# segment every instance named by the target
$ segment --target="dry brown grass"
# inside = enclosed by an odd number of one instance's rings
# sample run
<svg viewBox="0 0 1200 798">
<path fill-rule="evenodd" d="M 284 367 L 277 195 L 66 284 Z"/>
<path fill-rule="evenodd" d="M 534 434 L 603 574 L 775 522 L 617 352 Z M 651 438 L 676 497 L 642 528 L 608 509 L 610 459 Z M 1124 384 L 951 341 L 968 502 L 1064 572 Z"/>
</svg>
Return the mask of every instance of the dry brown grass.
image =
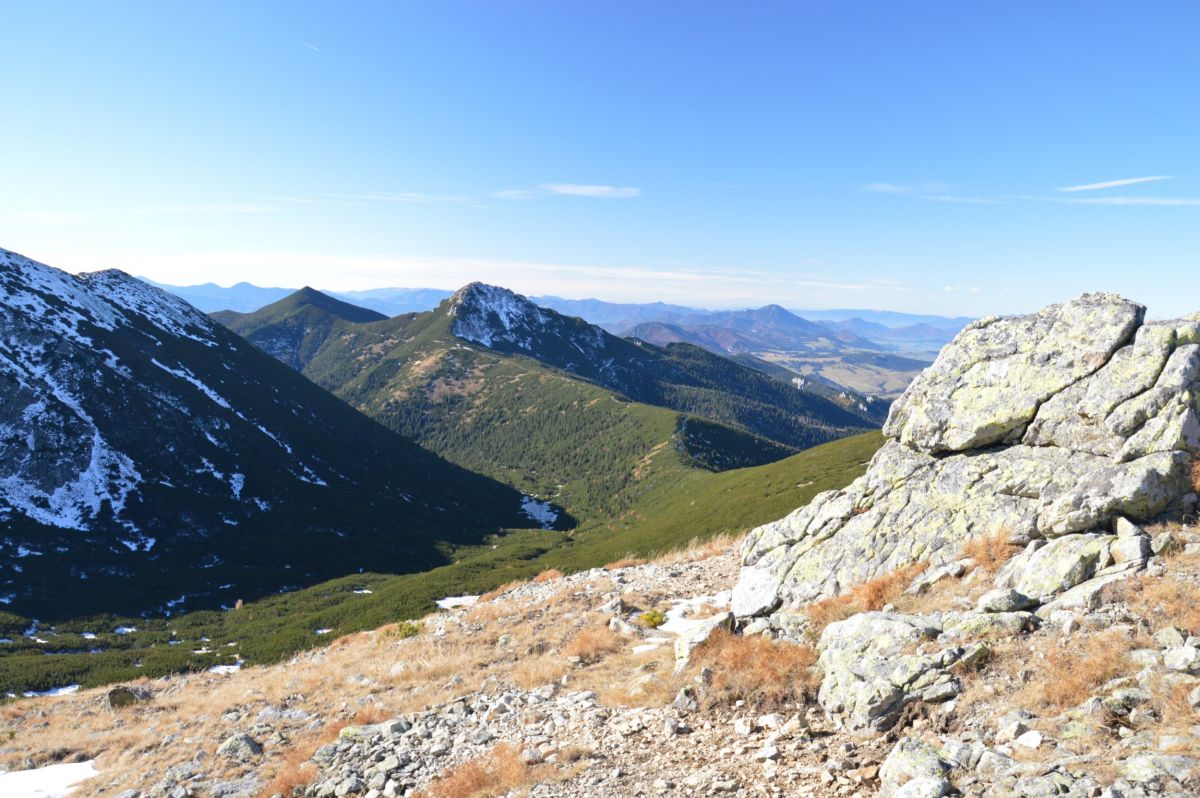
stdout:
<svg viewBox="0 0 1200 798">
<path fill-rule="evenodd" d="M 1193 461 L 1191 469 L 1191 484 L 1194 491 L 1200 493 L 1200 457 L 1196 457 Z"/>
<path fill-rule="evenodd" d="M 612 562 L 608 563 L 603 566 L 604 569 L 610 571 L 646 564 L 648 560 L 634 557 L 630 555 Z"/>
<path fill-rule="evenodd" d="M 1160 733 L 1175 733 L 1189 735 L 1196 721 L 1196 710 L 1191 704 L 1189 697 L 1192 685 L 1184 683 L 1168 683 L 1160 677 L 1151 686 L 1150 692 L 1152 696 L 1151 706 L 1159 718 L 1156 731 Z M 1189 747 L 1188 753 L 1193 753 Z"/>
<path fill-rule="evenodd" d="M 547 569 L 537 574 L 533 581 L 540 584 L 562 578 L 564 575 L 562 571 L 557 569 Z"/>
<path fill-rule="evenodd" d="M 1109 631 L 1090 636 L 1062 641 L 1048 640 L 1042 650 L 1027 658 L 1026 662 L 1034 671 L 1033 677 L 1017 696 L 1018 703 L 1040 714 L 1060 711 L 1076 706 L 1094 694 L 1104 684 L 1114 678 L 1131 673 L 1136 668 L 1129 654 L 1132 644 L 1131 639 L 1119 631 Z"/>
<path fill-rule="evenodd" d="M 296 789 L 315 775 L 307 762 L 312 750 L 335 739 L 345 725 L 370 723 L 438 706 L 480 688 L 485 681 L 517 679 L 532 687 L 569 677 L 570 689 L 593 689 L 609 705 L 660 706 L 667 704 L 690 675 L 674 676 L 671 645 L 634 655 L 629 641 L 608 632 L 594 611 L 596 596 L 617 589 L 607 577 L 599 577 L 586 586 L 552 582 L 536 602 L 510 597 L 477 605 L 459 616 L 470 622 L 446 624 L 446 634 L 403 636 L 400 624 L 371 633 L 348 634 L 335 645 L 300 654 L 288 662 L 226 674 L 198 673 L 132 683 L 152 690 L 154 698 L 134 711 L 116 714 L 96 708 L 104 688 L 84 690 L 72 695 L 17 701 L 0 709 L 0 738 L 7 738 L 0 765 L 15 766 L 27 759 L 44 765 L 63 755 L 86 754 L 104 774 L 103 795 L 131 789 L 145 793 L 166 769 L 201 750 L 207 754 L 205 773 L 215 780 L 241 778 L 249 767 L 212 756 L 228 732 L 227 712 L 249 720 L 266 708 L 302 710 L 326 722 L 318 732 L 309 728 L 309 719 L 280 718 L 271 723 L 281 736 L 263 735 L 264 755 L 254 766 L 273 794 Z M 577 654 L 599 657 L 598 661 L 575 668 L 564 660 L 567 643 L 574 643 Z M 559 765 L 538 773 L 542 781 L 563 779 L 577 764 Z M 195 741 L 183 748 L 160 744 L 166 736 Z M 650 591 L 643 606 L 655 606 L 667 596 Z M 516 582 L 492 593 L 498 597 L 525 582 Z"/>
<path fill-rule="evenodd" d="M 273 776 L 266 784 L 259 793 L 260 798 L 269 798 L 275 795 L 282 795 L 287 798 L 307 787 L 315 778 L 318 772 L 316 766 L 310 760 L 318 745 L 313 743 L 306 745 L 297 745 L 289 750 Z"/>
<path fill-rule="evenodd" d="M 725 533 L 700 541 L 694 541 L 681 548 L 674 549 L 656 558 L 654 562 L 667 565 L 693 562 L 727 554 L 742 542 L 744 535 L 734 535 Z"/>
<path fill-rule="evenodd" d="M 568 763 L 574 763 L 591 757 L 595 755 L 595 751 L 591 747 L 580 745 L 568 745 L 558 749 L 556 752 L 559 762 Z"/>
<path fill-rule="evenodd" d="M 572 689 L 597 691 L 599 701 L 607 706 L 646 707 L 665 706 L 671 702 L 684 682 L 684 676 L 673 674 L 674 658 L 672 646 L 663 646 L 652 651 L 634 654 L 630 648 L 610 655 L 598 663 L 588 667 L 572 671 L 570 675 Z"/>
<path fill-rule="evenodd" d="M 566 671 L 562 658 L 558 656 L 547 656 L 546 655 L 523 658 L 515 664 L 509 674 L 509 679 L 520 688 L 530 690 L 552 683 L 558 682 Z"/>
<path fill-rule="evenodd" d="M 627 645 L 627 641 L 619 634 L 610 630 L 606 627 L 588 627 L 579 632 L 567 642 L 562 651 L 564 657 L 579 657 L 584 664 L 596 663 L 607 655 L 621 650 Z"/>
<path fill-rule="evenodd" d="M 350 725 L 363 726 L 377 724 L 396 717 L 396 713 L 392 712 L 381 706 L 375 705 L 371 705 L 358 710 L 355 714 Z"/>
<path fill-rule="evenodd" d="M 479 599 L 479 603 L 484 603 L 492 601 L 526 584 L 525 580 L 513 580 L 481 595 Z"/>
<path fill-rule="evenodd" d="M 502 602 L 489 601 L 485 602 L 481 599 L 477 604 L 467 610 L 464 618 L 470 623 L 488 623 L 509 618 L 513 613 L 512 607 Z"/>
<path fill-rule="evenodd" d="M 848 618 L 857 613 L 878 610 L 897 599 L 917 575 L 926 569 L 926 563 L 913 563 L 854 586 L 842 594 L 813 602 L 804 609 L 811 625 L 808 633 L 815 638 L 830 624 Z"/>
<path fill-rule="evenodd" d="M 499 744 L 483 756 L 449 769 L 434 779 L 425 790 L 418 792 L 414 798 L 493 798 L 531 784 L 536 778 L 536 769 L 525 763 L 522 758 L 520 749 L 508 744 Z"/>
<path fill-rule="evenodd" d="M 813 670 L 818 655 L 810 646 L 785 642 L 777 642 L 761 636 L 741 636 L 718 630 L 692 656 L 697 667 L 706 666 L 712 671 L 712 681 L 707 694 L 713 704 L 729 704 L 741 699 L 752 706 L 775 707 L 808 701 L 819 681 Z"/>
<path fill-rule="evenodd" d="M 1135 613 L 1150 620 L 1154 629 L 1169 625 L 1180 627 L 1194 634 L 1200 627 L 1200 586 L 1169 573 L 1161 577 L 1144 576 L 1127 580 L 1118 587 L 1121 595 Z"/>
<path fill-rule="evenodd" d="M 961 555 L 972 560 L 976 569 L 989 574 L 994 572 L 1021 550 L 1021 546 L 1009 542 L 1013 532 L 1007 527 L 1001 527 L 993 532 L 971 538 L 962 548 Z"/>
</svg>

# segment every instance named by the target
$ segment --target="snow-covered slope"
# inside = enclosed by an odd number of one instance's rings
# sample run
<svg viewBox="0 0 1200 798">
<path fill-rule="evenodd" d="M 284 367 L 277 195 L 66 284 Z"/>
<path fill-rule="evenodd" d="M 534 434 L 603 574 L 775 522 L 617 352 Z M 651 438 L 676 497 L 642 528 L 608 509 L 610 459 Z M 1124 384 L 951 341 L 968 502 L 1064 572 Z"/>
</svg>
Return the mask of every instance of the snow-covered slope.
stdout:
<svg viewBox="0 0 1200 798">
<path fill-rule="evenodd" d="M 0 602 L 28 612 L 151 609 L 184 592 L 190 607 L 221 601 L 219 584 L 239 597 L 357 569 L 424 567 L 438 560 L 430 548 L 433 535 L 472 538 L 505 523 L 523 524 L 520 494 L 456 468 L 377 425 L 232 334 L 180 299 L 116 270 L 73 276 L 0 248 Z M 88 595 L 60 589 L 63 580 L 88 580 Z"/>
<path fill-rule="evenodd" d="M 640 359 L 637 350 L 628 343 L 579 318 L 569 317 L 539 306 L 525 297 L 507 289 L 476 282 L 467 285 L 452 296 L 448 304 L 448 312 L 453 318 L 451 330 L 458 338 L 506 353 L 528 355 L 576 374 L 620 388 L 628 387 L 638 368 L 627 361 Z"/>
</svg>

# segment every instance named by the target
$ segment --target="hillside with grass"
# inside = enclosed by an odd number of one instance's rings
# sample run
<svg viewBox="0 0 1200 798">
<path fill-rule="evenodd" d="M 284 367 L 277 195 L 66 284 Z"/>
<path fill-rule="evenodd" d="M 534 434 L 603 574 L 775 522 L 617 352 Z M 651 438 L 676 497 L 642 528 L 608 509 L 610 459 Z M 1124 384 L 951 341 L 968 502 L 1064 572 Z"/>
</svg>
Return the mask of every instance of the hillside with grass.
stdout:
<svg viewBox="0 0 1200 798">
<path fill-rule="evenodd" d="M 345 634 L 420 616 L 435 609 L 435 602 L 447 596 L 484 593 L 513 580 L 528 579 L 546 570 L 577 572 L 621 560 L 646 558 L 719 536 L 734 536 L 781 515 L 820 492 L 846 485 L 860 474 L 883 438 L 876 432 L 825 444 L 764 466 L 717 473 L 678 466 L 645 483 L 636 508 L 619 518 L 569 531 L 521 531 L 498 536 L 479 546 L 460 546 L 449 553 L 451 563 L 422 573 L 391 574 L 368 571 L 246 604 L 240 609 L 183 613 L 173 617 L 143 618 L 96 614 L 63 622 L 39 624 L 28 618 L 0 612 L 0 661 L 0 693 L 45 690 L 71 684 L 98 685 L 137 677 L 277 661 Z"/>
<path fill-rule="evenodd" d="M 690 345 L 662 347 L 617 338 L 586 322 L 550 311 L 502 289 L 473 284 L 432 311 L 365 323 L 325 315 L 325 324 L 311 323 L 312 314 L 322 312 L 315 296 L 295 296 L 250 315 L 226 319 L 233 330 L 260 344 L 301 326 L 314 332 L 299 348 L 314 352 L 303 367 L 303 373 L 373 418 L 452 461 L 561 506 L 581 522 L 619 516 L 637 502 L 644 480 L 679 467 L 715 471 L 766 464 L 820 443 L 878 426 L 885 408 L 855 397 L 806 390 Z"/>
</svg>

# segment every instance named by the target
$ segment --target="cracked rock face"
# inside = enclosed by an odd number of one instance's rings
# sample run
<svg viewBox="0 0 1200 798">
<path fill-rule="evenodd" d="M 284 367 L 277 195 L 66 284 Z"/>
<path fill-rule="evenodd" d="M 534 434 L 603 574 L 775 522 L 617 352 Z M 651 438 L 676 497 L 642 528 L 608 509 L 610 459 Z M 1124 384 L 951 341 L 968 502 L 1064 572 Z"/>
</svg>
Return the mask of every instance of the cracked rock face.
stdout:
<svg viewBox="0 0 1200 798">
<path fill-rule="evenodd" d="M 818 703 L 838 722 L 851 730 L 891 728 L 906 705 L 915 701 L 937 702 L 952 698 L 960 692 L 961 685 L 950 669 L 954 665 L 986 656 L 986 645 L 977 643 L 966 646 L 950 646 L 922 654 L 897 654 L 922 642 L 936 640 L 947 628 L 941 618 L 886 613 L 866 612 L 826 627 L 819 643 L 819 666 L 826 675 L 819 690 Z"/>
<path fill-rule="evenodd" d="M 1191 487 L 1191 465 L 1200 446 L 1200 317 L 1146 324 L 1144 307 L 1110 294 L 1088 294 L 1027 316 L 985 319 L 966 327 L 894 405 L 884 430 L 891 440 L 876 454 L 866 474 L 844 490 L 827 492 L 783 519 L 753 530 L 743 548 L 743 571 L 733 594 L 733 612 L 742 618 L 791 609 L 913 562 L 950 563 L 970 538 L 1006 530 L 1012 541 L 1022 544 L 1084 533 L 1105 536 L 1060 545 L 1029 561 L 1059 567 L 1053 552 L 1084 550 L 1082 572 L 1043 573 L 1036 567 L 1012 578 L 1042 601 L 1122 559 L 1110 536 L 1117 518 L 1148 521 L 1163 515 L 1190 511 L 1197 501 Z"/>
</svg>

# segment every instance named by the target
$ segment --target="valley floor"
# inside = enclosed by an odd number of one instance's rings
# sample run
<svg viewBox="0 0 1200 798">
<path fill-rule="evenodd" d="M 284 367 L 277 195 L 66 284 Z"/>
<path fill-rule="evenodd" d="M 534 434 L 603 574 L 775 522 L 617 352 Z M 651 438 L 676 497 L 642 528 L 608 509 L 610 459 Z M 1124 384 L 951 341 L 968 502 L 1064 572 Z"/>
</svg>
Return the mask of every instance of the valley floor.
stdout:
<svg viewBox="0 0 1200 798">
<path fill-rule="evenodd" d="M 495 591 L 475 604 L 357 634 L 276 665 L 141 681 L 128 696 L 100 689 L 14 702 L 0 709 L 0 764 L 13 770 L 94 759 L 99 775 L 76 788 L 75 796 L 274 796 L 296 789 L 320 797 L 418 795 L 439 798 L 494 796 L 939 796 L 950 790 L 966 795 L 1189 796 L 1188 770 L 1200 763 L 1200 728 L 1192 697 L 1200 698 L 1200 665 L 1171 661 L 1194 648 L 1189 632 L 1200 626 L 1200 535 L 1175 528 L 1172 548 L 1096 607 L 1033 629 L 987 629 L 988 655 L 956 671 L 957 697 L 913 705 L 891 732 L 851 734 L 817 704 L 817 651 L 808 645 L 713 631 L 676 673 L 677 655 L 725 616 L 739 561 L 728 539 L 646 563 L 626 562 L 565 577 L 554 572 Z M 919 594 L 906 592 L 912 573 L 824 605 L 808 619 L 819 626 L 859 616 L 901 619 L 972 608 L 990 586 L 998 552 L 977 549 L 958 576 L 947 576 Z M 922 656 L 933 641 L 896 657 Z"/>
</svg>

